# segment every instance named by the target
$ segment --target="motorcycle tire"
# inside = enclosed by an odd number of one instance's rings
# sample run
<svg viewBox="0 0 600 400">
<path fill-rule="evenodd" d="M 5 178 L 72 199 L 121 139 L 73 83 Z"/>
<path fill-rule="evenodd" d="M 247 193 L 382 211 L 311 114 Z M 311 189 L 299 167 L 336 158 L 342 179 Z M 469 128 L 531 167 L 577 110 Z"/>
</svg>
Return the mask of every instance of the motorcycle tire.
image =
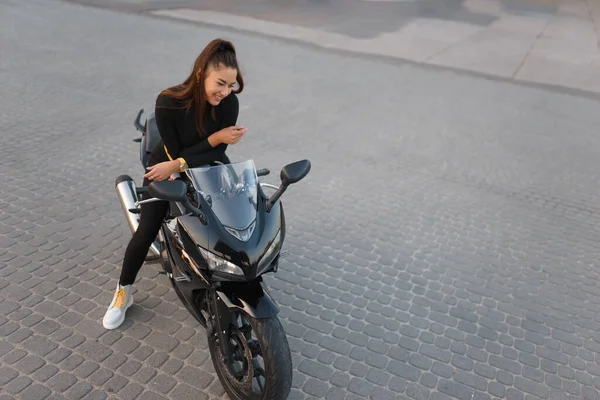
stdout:
<svg viewBox="0 0 600 400">
<path fill-rule="evenodd" d="M 242 359 L 242 369 L 250 364 L 248 360 L 249 356 L 254 356 L 253 348 L 259 347 L 263 364 L 262 369 L 264 381 L 261 393 L 252 391 L 253 388 L 261 389 L 257 382 L 261 377 L 257 375 L 255 362 L 249 372 L 241 372 L 245 377 L 241 379 L 233 375 L 232 370 L 225 362 L 214 327 L 207 329 L 209 348 L 213 365 L 223 387 L 231 400 L 286 400 L 291 390 L 292 380 L 292 359 L 286 335 L 280 321 L 277 317 L 258 319 L 239 313 L 242 318 L 235 319 L 249 322 L 242 327 L 234 328 L 230 337 L 230 346 L 237 359 Z M 248 325 L 257 338 L 248 340 Z M 244 339 L 246 343 L 245 349 L 243 343 Z M 253 377 L 248 376 L 253 372 Z"/>
</svg>

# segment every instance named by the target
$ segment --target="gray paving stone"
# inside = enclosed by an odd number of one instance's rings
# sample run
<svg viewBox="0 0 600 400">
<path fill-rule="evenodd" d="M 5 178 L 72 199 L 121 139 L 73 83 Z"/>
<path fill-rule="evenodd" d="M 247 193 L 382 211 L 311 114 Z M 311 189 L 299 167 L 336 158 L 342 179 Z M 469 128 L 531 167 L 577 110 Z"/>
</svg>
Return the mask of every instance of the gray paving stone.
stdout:
<svg viewBox="0 0 600 400">
<path fill-rule="evenodd" d="M 365 377 L 369 370 L 369 366 L 363 363 L 359 362 L 354 362 L 351 366 L 349 370 L 349 373 L 354 376 L 359 377 Z"/>
<path fill-rule="evenodd" d="M 37 370 L 32 374 L 32 376 L 36 381 L 43 382 L 47 381 L 49 379 L 57 373 L 60 372 L 58 368 L 52 365 L 44 365 L 44 366 Z"/>
<path fill-rule="evenodd" d="M 302 349 L 301 354 L 305 357 L 315 359 L 313 358 L 317 358 L 320 352 L 320 347 L 309 344 L 306 344 Z"/>
<path fill-rule="evenodd" d="M 44 399 L 51 395 L 52 391 L 46 387 L 37 383 L 33 383 L 33 384 L 20 393 L 21 398 L 26 399 Z"/>
<path fill-rule="evenodd" d="M 83 357 L 77 354 L 73 354 L 68 350 L 60 348 L 51 355 L 53 355 L 59 350 L 64 350 L 60 355 L 51 359 L 52 362 L 57 363 L 60 361 L 60 365 L 62 369 L 69 371 L 73 371 L 77 367 L 82 364 L 85 360 Z"/>
<path fill-rule="evenodd" d="M 385 387 L 389 381 L 391 377 L 391 375 L 379 369 L 375 368 L 370 368 L 365 378 L 370 382 L 374 384 L 378 387 Z"/>
<path fill-rule="evenodd" d="M 119 373 L 129 377 L 136 373 L 142 366 L 142 364 L 141 363 L 134 360 L 130 360 L 128 361 L 127 361 L 119 367 L 118 371 Z"/>
<path fill-rule="evenodd" d="M 345 399 L 346 395 L 346 391 L 340 388 L 336 387 L 331 387 L 327 393 L 326 392 L 325 399 L 328 400 L 341 400 Z"/>
<path fill-rule="evenodd" d="M 6 363 L 10 364 L 14 364 L 18 362 L 20 360 L 27 356 L 27 352 L 24 350 L 16 348 L 13 349 L 13 350 L 4 356 L 3 361 Z"/>
<path fill-rule="evenodd" d="M 442 393 L 444 393 L 455 398 L 463 400 L 467 400 L 472 398 L 473 392 L 470 388 L 460 383 L 457 383 L 453 381 L 445 380 L 440 380 L 438 386 L 438 390 Z"/>
<path fill-rule="evenodd" d="M 177 382 L 173 377 L 161 374 L 154 377 L 150 382 L 149 386 L 154 390 L 162 394 L 166 394 L 170 391 L 176 386 Z M 195 386 L 197 385 L 192 385 Z"/>
<path fill-rule="evenodd" d="M 450 378 L 454 373 L 454 368 L 453 368 L 449 365 L 435 361 L 432 365 L 431 370 L 435 375 L 445 378 Z"/>
<path fill-rule="evenodd" d="M 5 391 L 10 394 L 15 395 L 20 393 L 32 384 L 33 381 L 29 378 L 24 376 L 18 376 L 10 381 L 4 388 Z"/>
<path fill-rule="evenodd" d="M 140 383 L 145 384 L 149 382 L 153 377 L 157 375 L 157 371 L 153 368 L 147 367 L 142 367 L 142 368 L 138 370 L 136 374 L 132 377 Z"/>
<path fill-rule="evenodd" d="M 101 386 L 105 384 L 108 380 L 114 376 L 113 372 L 105 368 L 100 367 L 100 368 L 90 375 L 88 379 L 90 382 L 97 386 Z"/>
<path fill-rule="evenodd" d="M 72 386 L 77 382 L 77 378 L 73 375 L 67 372 L 60 372 L 53 376 L 47 383 L 49 387 L 56 391 L 60 392 L 64 392 Z"/>
<path fill-rule="evenodd" d="M 7 384 L 9 382 L 19 376 L 19 372 L 9 367 L 3 366 L 1 367 L 0 368 L 0 384 L 3 385 Z"/>
<path fill-rule="evenodd" d="M 392 374 L 405 379 L 412 381 L 418 381 L 421 375 L 420 370 L 407 364 L 392 360 L 388 365 L 386 370 Z"/>
<path fill-rule="evenodd" d="M 365 363 L 373 367 L 377 368 L 384 369 L 388 363 L 389 359 L 386 357 L 382 355 L 374 353 L 369 353 L 365 358 Z"/>
<path fill-rule="evenodd" d="M 80 378 L 86 378 L 89 376 L 99 368 L 99 366 L 97 363 L 89 361 L 85 361 L 84 363 L 80 365 L 73 371 L 74 375 L 75 375 Z"/>
<path fill-rule="evenodd" d="M 13 367 L 25 374 L 30 375 L 37 370 L 43 366 L 45 362 L 42 358 L 32 355 L 28 355 L 17 362 Z"/>
<path fill-rule="evenodd" d="M 485 392 L 488 384 L 488 380 L 473 373 L 474 372 L 470 372 L 459 370 L 457 370 L 454 376 L 455 381 L 463 384 L 475 389 Z"/>
<path fill-rule="evenodd" d="M 185 366 L 177 373 L 177 377 L 181 379 L 188 384 L 198 389 L 204 389 L 209 386 L 214 379 L 212 376 L 194 367 L 189 366 Z"/>
<path fill-rule="evenodd" d="M 318 362 L 328 365 L 330 365 L 334 363 L 337 357 L 333 352 L 326 350 L 321 350 L 318 356 Z"/>
<path fill-rule="evenodd" d="M 422 344 L 420 347 L 419 352 L 423 355 L 438 361 L 448 363 L 451 359 L 451 354 L 447 351 L 443 350 L 427 344 Z"/>
<path fill-rule="evenodd" d="M 587 387 L 582 387 L 581 392 L 582 395 L 584 399 L 591 400 L 595 400 L 599 398 L 599 394 L 598 393 L 594 388 L 586 386 Z"/>
<path fill-rule="evenodd" d="M 521 371 L 521 365 L 513 361 L 494 355 L 490 355 L 489 361 L 491 366 L 510 372 L 514 374 L 519 374 Z"/>
<path fill-rule="evenodd" d="M 93 400 L 103 400 L 107 399 L 108 395 L 104 392 L 99 390 L 95 390 L 91 392 L 86 396 L 86 400 L 88 399 Z"/>
<path fill-rule="evenodd" d="M 67 391 L 66 396 L 67 398 L 78 399 L 83 399 L 93 390 L 93 386 L 89 383 L 84 381 L 80 381 L 74 385 Z"/>
<path fill-rule="evenodd" d="M 303 391 L 308 394 L 317 398 L 322 398 L 326 395 L 329 390 L 329 386 L 324 382 L 320 380 L 313 378 L 309 378 L 306 382 L 303 387 Z"/>
<path fill-rule="evenodd" d="M 372 391 L 374 387 L 373 384 L 363 379 L 357 378 L 352 378 L 349 383 L 347 387 L 348 391 L 355 394 L 363 397 L 367 397 Z"/>
</svg>

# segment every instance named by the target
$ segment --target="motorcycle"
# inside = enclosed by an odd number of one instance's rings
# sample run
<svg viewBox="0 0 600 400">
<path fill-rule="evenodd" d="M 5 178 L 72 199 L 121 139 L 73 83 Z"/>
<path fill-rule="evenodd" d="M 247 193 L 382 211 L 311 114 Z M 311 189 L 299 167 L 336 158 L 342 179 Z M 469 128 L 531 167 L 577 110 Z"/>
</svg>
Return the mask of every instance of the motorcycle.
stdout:
<svg viewBox="0 0 600 400">
<path fill-rule="evenodd" d="M 289 186 L 301 180 L 309 173 L 312 164 L 306 159 L 286 165 L 280 172 L 280 187 L 259 182 L 258 178 L 270 174 L 268 169 L 256 170 L 253 160 L 228 164 L 214 163 L 175 174 L 168 180 L 151 182 L 147 187 L 136 187 L 135 181 L 128 175 L 121 175 L 116 180 L 116 191 L 133 234 L 139 225 L 140 205 L 152 201 L 169 201 L 169 211 L 162 224 L 160 231 L 150 249 L 146 261 L 159 261 L 182 303 L 206 331 L 212 363 L 223 387 L 232 400 L 287 399 L 292 381 L 292 359 L 286 335 L 277 315 L 279 311 L 262 278 L 264 274 L 277 272 L 286 233 L 284 211 L 280 198 Z M 140 163 L 146 168 L 151 150 L 159 143 L 160 139 L 153 112 L 141 124 L 142 108 L 133 123 L 142 136 L 133 140 L 140 143 Z M 262 189 L 269 188 L 275 191 L 269 198 Z"/>
</svg>

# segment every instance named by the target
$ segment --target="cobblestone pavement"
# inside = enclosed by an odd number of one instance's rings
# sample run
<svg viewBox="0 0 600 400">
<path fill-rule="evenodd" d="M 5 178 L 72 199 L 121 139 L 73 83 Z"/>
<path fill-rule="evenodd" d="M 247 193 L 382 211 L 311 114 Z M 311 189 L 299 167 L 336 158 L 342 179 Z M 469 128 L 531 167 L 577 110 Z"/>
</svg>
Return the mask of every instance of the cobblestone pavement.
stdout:
<svg viewBox="0 0 600 400">
<path fill-rule="evenodd" d="M 291 399 L 323 398 L 328 399 L 597 399 L 600 387 L 599 188 L 599 103 L 592 99 L 401 64 L 390 64 L 212 28 L 43 0 L 1 0 L 0 5 L 0 133 L 0 399 L 226 399 L 210 362 L 204 333 L 183 308 L 156 264 L 145 265 L 136 284 L 135 301 L 122 328 L 104 331 L 100 320 L 112 296 L 129 233 L 113 187 L 115 176 L 125 173 L 140 177 L 132 121 L 139 107 L 151 107 L 158 90 L 183 79 L 198 51 L 215 35 L 230 38 L 238 46 L 248 88 L 241 96 L 241 122 L 250 128 L 246 138 L 229 152 L 232 159 L 254 158 L 258 166 L 271 168 L 275 173 L 267 180 L 277 184 L 277 170 L 286 163 L 306 157 L 314 163 L 310 176 L 283 195 L 290 232 L 285 246 L 290 253 L 277 274 L 266 279 L 278 303 L 293 353 L 294 377 Z"/>
</svg>

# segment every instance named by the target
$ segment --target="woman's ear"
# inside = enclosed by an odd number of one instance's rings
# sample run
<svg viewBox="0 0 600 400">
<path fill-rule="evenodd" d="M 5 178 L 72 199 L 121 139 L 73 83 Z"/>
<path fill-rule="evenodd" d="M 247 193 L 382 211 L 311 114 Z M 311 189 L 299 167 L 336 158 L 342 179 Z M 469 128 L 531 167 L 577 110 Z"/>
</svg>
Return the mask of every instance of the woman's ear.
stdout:
<svg viewBox="0 0 600 400">
<path fill-rule="evenodd" d="M 196 73 L 197 83 L 199 82 L 202 70 L 203 69 L 198 69 L 198 71 Z"/>
</svg>

